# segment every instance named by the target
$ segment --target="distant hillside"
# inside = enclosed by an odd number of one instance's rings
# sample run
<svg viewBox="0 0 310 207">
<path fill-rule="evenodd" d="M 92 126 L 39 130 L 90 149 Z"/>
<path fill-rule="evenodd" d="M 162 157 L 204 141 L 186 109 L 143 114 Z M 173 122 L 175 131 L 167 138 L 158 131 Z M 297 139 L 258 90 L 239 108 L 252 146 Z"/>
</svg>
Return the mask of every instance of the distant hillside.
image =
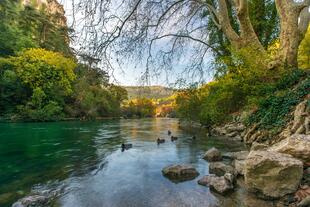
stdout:
<svg viewBox="0 0 310 207">
<path fill-rule="evenodd" d="M 129 99 L 140 98 L 152 98 L 157 99 L 164 98 L 168 97 L 172 95 L 174 91 L 172 88 L 169 88 L 161 86 L 125 86 L 124 88 L 127 90 Z"/>
</svg>

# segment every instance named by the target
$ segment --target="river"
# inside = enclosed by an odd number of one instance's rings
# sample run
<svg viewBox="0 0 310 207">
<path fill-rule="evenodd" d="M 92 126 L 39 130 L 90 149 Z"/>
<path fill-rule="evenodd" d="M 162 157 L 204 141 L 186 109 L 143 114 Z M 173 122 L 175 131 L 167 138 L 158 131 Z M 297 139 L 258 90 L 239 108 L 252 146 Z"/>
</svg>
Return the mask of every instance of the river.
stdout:
<svg viewBox="0 0 310 207">
<path fill-rule="evenodd" d="M 177 119 L 136 119 L 129 120 L 122 119 L 118 120 L 107 120 L 92 122 L 65 122 L 43 123 L 0 123 L 0 206 L 9 206 L 15 201 L 33 191 L 45 189 L 55 186 L 65 186 L 65 192 L 56 202 L 53 206 L 74 207 L 137 207 L 142 206 L 159 207 L 163 206 L 172 207 L 190 206 L 195 207 L 206 206 L 240 206 L 255 199 L 246 195 L 242 189 L 235 192 L 229 196 L 221 196 L 212 192 L 208 188 L 197 184 L 197 180 L 208 173 L 208 163 L 201 158 L 205 151 L 214 146 L 224 152 L 239 151 L 244 149 L 242 143 L 233 141 L 220 137 L 208 137 L 196 130 L 190 131 L 180 130 Z M 192 163 L 200 173 L 199 177 L 194 180 L 178 183 L 174 183 L 162 176 L 161 169 L 167 165 L 177 163 Z M 121 143 L 133 143 L 133 148 L 122 152 L 120 148 Z M 174 135 L 180 137 L 177 141 L 171 142 L 167 134 L 168 128 Z M 166 139 L 166 143 L 159 145 L 155 142 L 158 137 Z M 191 139 L 194 134 L 198 137 L 195 141 Z"/>
</svg>

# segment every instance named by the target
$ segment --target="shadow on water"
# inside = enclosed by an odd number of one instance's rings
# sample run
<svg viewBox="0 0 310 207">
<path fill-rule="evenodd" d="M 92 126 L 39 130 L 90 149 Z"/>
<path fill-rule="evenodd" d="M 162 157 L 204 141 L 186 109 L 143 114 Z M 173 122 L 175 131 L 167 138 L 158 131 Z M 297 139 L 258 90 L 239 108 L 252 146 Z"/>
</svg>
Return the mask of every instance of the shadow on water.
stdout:
<svg viewBox="0 0 310 207">
<path fill-rule="evenodd" d="M 213 146 L 217 147 L 224 152 L 229 151 L 236 151 L 244 149 L 240 142 L 230 142 L 222 138 L 206 138 L 203 133 L 193 132 L 187 132 L 178 128 L 178 119 L 140 119 L 138 120 L 106 120 L 99 122 L 75 122 L 41 123 L 0 124 L 0 206 L 8 206 L 17 199 L 29 193 L 31 189 L 38 184 L 45 185 L 59 180 L 68 186 L 68 191 L 56 201 L 55 206 L 73 207 L 100 206 L 114 207 L 147 206 L 200 206 L 240 206 L 240 200 L 245 199 L 245 192 L 237 191 L 231 196 L 227 198 L 210 192 L 208 188 L 197 184 L 197 180 L 202 176 L 208 173 L 208 163 L 200 158 L 205 151 Z M 176 163 L 191 163 L 196 167 L 200 174 L 199 178 L 189 181 L 175 184 L 162 176 L 161 169 L 167 165 Z M 120 148 L 121 143 L 131 143 L 134 147 L 122 152 Z M 173 135 L 178 137 L 177 141 L 171 142 L 167 132 L 169 128 Z M 166 140 L 165 144 L 157 145 L 155 140 L 159 137 Z M 196 141 L 191 138 L 194 133 L 197 137 Z"/>
</svg>

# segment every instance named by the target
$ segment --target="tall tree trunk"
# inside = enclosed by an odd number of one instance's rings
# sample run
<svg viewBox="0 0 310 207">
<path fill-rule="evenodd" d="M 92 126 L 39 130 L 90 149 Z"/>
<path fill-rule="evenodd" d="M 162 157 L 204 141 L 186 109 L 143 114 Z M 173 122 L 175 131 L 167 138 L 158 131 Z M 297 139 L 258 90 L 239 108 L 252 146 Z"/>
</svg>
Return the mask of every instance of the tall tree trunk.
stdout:
<svg viewBox="0 0 310 207">
<path fill-rule="evenodd" d="M 297 4 L 292 1 L 288 0 L 276 0 L 276 4 L 279 16 L 280 16 L 280 24 L 281 28 L 280 37 L 280 46 L 278 56 L 278 62 L 282 64 L 288 65 L 292 67 L 297 67 L 297 60 L 298 48 L 300 41 L 300 36 L 298 28 L 298 21 L 301 9 L 302 8 L 298 8 Z"/>
<path fill-rule="evenodd" d="M 297 61 L 298 47 L 304 36 L 309 24 L 310 18 L 309 8 L 310 4 L 310 0 L 304 0 L 301 2 L 296 2 L 293 0 L 275 0 L 276 5 L 280 20 L 280 24 L 281 30 L 279 40 L 280 38 L 280 46 L 279 51 L 275 59 L 268 64 L 269 69 L 285 65 L 288 65 L 292 67 L 298 67 Z M 245 48 L 249 48 L 256 52 L 263 57 L 266 57 L 267 53 L 255 32 L 249 16 L 248 5 L 248 0 L 232 0 L 232 1 L 237 12 L 237 16 L 240 28 L 240 35 L 232 28 L 228 12 L 226 0 L 218 0 L 218 11 L 213 5 L 207 4 L 208 8 L 215 18 L 212 19 L 219 21 L 216 23 L 231 43 L 233 47 L 239 50 Z"/>
</svg>

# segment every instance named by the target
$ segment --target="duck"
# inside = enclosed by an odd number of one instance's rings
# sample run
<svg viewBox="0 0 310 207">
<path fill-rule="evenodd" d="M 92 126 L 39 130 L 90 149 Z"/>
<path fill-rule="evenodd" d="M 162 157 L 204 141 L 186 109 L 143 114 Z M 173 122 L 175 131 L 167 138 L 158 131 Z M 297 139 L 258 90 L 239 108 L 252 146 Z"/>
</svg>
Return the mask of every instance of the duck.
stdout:
<svg viewBox="0 0 310 207">
<path fill-rule="evenodd" d="M 172 142 L 178 139 L 178 137 L 172 136 L 171 135 L 171 140 Z"/>
<path fill-rule="evenodd" d="M 168 135 L 171 135 L 171 131 L 169 129 L 168 131 Z"/>
<path fill-rule="evenodd" d="M 160 144 L 165 142 L 165 139 L 163 139 L 157 138 L 157 144 Z"/>
<path fill-rule="evenodd" d="M 122 151 L 127 150 L 131 148 L 132 148 L 133 145 L 131 144 L 126 144 L 122 143 L 121 145 Z"/>
<path fill-rule="evenodd" d="M 195 135 L 191 138 L 194 140 L 196 140 L 196 136 Z"/>
</svg>

